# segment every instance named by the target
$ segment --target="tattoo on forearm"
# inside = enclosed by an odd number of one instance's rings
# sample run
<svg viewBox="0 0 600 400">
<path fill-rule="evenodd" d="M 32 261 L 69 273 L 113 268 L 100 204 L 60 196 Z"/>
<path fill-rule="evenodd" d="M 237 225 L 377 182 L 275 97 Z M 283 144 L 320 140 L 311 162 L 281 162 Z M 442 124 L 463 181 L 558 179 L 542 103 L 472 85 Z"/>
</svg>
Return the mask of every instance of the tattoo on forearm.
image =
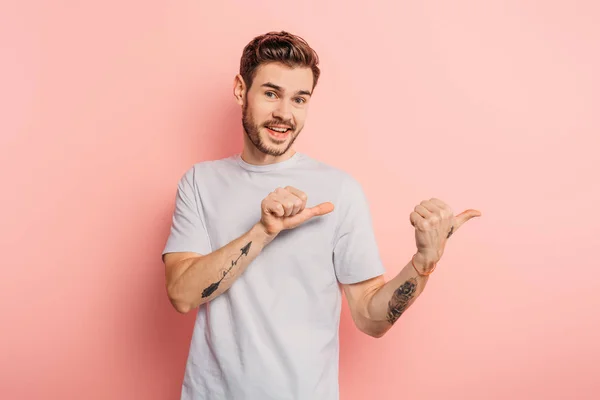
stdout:
<svg viewBox="0 0 600 400">
<path fill-rule="evenodd" d="M 237 263 L 243 255 L 247 256 L 252 242 L 251 241 L 241 249 L 241 253 L 236 260 L 231 260 L 231 266 L 227 270 L 223 271 L 223 276 L 217 282 L 213 283 L 205 289 L 203 290 L 202 294 L 202 298 L 208 297 L 215 292 L 218 288 L 221 282 L 231 270 Z"/>
<path fill-rule="evenodd" d="M 417 280 L 414 278 L 410 278 L 395 291 L 388 304 L 387 320 L 390 324 L 394 324 L 407 308 L 410 302 L 413 298 L 417 287 Z"/>
</svg>

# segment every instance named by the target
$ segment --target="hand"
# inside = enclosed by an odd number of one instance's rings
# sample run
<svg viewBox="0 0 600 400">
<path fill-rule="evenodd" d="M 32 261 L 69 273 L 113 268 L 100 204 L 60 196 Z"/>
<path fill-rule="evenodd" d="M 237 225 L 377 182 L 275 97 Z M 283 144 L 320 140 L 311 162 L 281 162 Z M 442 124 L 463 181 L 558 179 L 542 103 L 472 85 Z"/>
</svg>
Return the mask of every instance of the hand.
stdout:
<svg viewBox="0 0 600 400">
<path fill-rule="evenodd" d="M 278 188 L 264 199 L 261 204 L 262 213 L 260 222 L 268 235 L 274 237 L 283 230 L 288 229 L 292 229 L 302 224 L 315 216 L 321 216 L 330 213 L 334 208 L 333 204 L 328 202 L 320 204 L 311 208 L 306 208 L 307 196 L 305 193 L 291 186 L 284 188 Z"/>
<path fill-rule="evenodd" d="M 481 216 L 481 212 L 477 210 L 469 209 L 460 214 L 455 217 L 451 208 L 439 199 L 433 198 L 421 202 L 410 215 L 410 222 L 415 228 L 415 238 L 418 251 L 417 258 L 425 263 L 425 265 L 433 265 L 439 261 L 443 254 L 447 240 L 453 234 L 467 221 L 472 218 Z"/>
</svg>

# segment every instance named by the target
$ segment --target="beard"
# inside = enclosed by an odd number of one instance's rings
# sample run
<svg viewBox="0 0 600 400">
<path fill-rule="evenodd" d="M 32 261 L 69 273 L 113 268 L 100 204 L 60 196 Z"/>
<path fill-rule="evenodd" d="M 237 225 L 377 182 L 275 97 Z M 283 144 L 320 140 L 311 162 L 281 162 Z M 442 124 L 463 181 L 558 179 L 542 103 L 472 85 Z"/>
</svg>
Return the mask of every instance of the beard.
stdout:
<svg viewBox="0 0 600 400">
<path fill-rule="evenodd" d="M 247 99 L 243 106 L 242 117 L 242 123 L 244 131 L 250 140 L 258 150 L 265 154 L 273 156 L 280 156 L 286 153 L 293 144 L 302 129 L 301 127 L 297 132 L 296 127 L 291 121 L 285 121 L 280 119 L 276 119 L 268 121 L 259 126 L 254 120 L 252 114 L 248 112 L 248 104 Z M 270 147 L 260 135 L 260 129 L 264 127 L 265 128 L 270 125 L 278 125 L 276 124 L 290 126 L 289 141 L 284 149 L 276 145 Z"/>
</svg>

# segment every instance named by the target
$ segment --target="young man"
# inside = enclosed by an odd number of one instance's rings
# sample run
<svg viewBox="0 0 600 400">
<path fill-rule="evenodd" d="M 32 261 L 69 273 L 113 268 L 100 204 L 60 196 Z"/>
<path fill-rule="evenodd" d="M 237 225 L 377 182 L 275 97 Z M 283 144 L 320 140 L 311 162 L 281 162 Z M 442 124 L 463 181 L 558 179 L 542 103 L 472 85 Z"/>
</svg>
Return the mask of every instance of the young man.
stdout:
<svg viewBox="0 0 600 400">
<path fill-rule="evenodd" d="M 191 167 L 179 181 L 171 231 L 163 253 L 169 299 L 179 312 L 186 313 L 199 306 L 183 383 L 181 399 L 232 400 L 338 400 L 338 329 L 343 287 L 355 325 L 363 332 L 374 337 L 381 337 L 422 292 L 430 274 L 442 255 L 447 238 L 469 219 L 481 214 L 474 209 L 455 217 L 449 207 L 437 198 L 421 202 L 409 216 L 415 230 L 417 252 L 395 278 L 386 283 L 371 222 L 368 203 L 360 185 L 348 174 L 293 150 L 293 143 L 303 129 L 312 95 L 320 74 L 317 55 L 303 39 L 285 32 L 272 32 L 253 39 L 244 49 L 239 72 L 234 81 L 234 96 L 242 111 L 245 135 L 242 154 L 219 160 L 200 162 Z"/>
</svg>

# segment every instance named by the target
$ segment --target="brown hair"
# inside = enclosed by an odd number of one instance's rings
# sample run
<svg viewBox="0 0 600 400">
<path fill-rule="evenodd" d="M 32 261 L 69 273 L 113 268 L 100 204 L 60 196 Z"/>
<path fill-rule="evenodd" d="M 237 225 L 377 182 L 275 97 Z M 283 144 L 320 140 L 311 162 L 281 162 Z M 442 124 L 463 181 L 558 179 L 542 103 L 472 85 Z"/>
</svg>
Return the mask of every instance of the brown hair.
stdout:
<svg viewBox="0 0 600 400">
<path fill-rule="evenodd" d="M 311 68 L 313 75 L 313 90 L 316 85 L 320 75 L 320 70 L 318 66 L 319 61 L 317 53 L 311 48 L 305 40 L 300 37 L 284 31 L 278 32 L 270 32 L 256 37 L 246 45 L 243 51 L 240 63 L 240 73 L 247 85 L 247 90 L 250 89 L 258 67 L 263 64 L 273 62 L 278 62 L 291 67 L 306 67 Z"/>
</svg>

